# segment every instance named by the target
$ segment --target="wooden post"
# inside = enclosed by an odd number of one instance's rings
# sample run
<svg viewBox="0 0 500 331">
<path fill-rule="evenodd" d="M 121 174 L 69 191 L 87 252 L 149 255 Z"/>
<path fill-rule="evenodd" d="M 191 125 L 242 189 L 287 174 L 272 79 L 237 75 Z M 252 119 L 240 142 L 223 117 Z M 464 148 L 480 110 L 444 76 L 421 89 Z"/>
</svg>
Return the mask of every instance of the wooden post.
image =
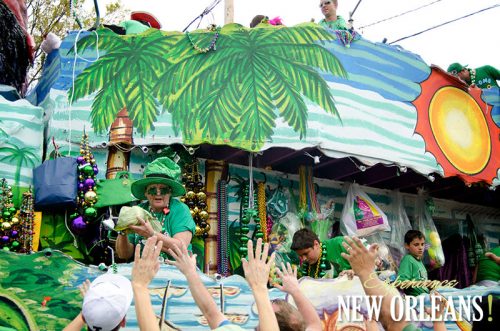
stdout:
<svg viewBox="0 0 500 331">
<path fill-rule="evenodd" d="M 234 23 L 234 1 L 232 0 L 225 0 L 225 7 L 224 24 Z"/>
<path fill-rule="evenodd" d="M 226 177 L 227 171 L 227 164 L 225 161 L 207 160 L 205 164 L 205 180 L 207 200 L 207 206 L 209 217 L 207 221 L 210 227 L 207 238 L 205 240 L 205 248 L 204 252 L 205 262 L 205 273 L 209 274 L 213 274 L 217 272 L 217 248 L 218 224 L 217 201 L 217 184 L 220 179 Z"/>
</svg>

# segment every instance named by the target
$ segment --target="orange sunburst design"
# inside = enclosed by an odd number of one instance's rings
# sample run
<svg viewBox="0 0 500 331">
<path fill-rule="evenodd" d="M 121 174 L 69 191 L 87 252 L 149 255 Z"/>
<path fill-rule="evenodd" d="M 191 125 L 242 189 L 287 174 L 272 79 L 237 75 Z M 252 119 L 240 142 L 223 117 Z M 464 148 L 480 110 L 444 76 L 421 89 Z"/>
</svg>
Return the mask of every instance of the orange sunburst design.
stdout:
<svg viewBox="0 0 500 331">
<path fill-rule="evenodd" d="M 432 72 L 427 80 L 421 83 L 422 93 L 413 103 L 418 113 L 416 132 L 422 136 L 426 145 L 426 150 L 433 154 L 437 161 L 443 169 L 445 177 L 454 176 L 460 176 L 465 182 L 470 183 L 484 181 L 490 184 L 497 175 L 497 171 L 500 166 L 500 145 L 499 140 L 500 130 L 494 123 L 491 116 L 492 106 L 485 103 L 481 98 L 482 91 L 476 88 L 468 89 L 457 80 L 436 67 L 432 67 Z"/>
</svg>

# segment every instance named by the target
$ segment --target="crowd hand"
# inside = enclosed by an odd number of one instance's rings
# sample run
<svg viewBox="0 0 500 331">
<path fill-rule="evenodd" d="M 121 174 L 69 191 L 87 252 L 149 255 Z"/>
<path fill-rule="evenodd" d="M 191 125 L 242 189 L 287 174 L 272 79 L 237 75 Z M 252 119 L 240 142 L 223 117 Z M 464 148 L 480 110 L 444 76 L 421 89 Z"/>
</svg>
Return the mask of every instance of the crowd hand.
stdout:
<svg viewBox="0 0 500 331">
<path fill-rule="evenodd" d="M 174 244 L 173 248 L 168 249 L 168 254 L 175 259 L 173 260 L 175 261 L 167 260 L 166 259 L 166 263 L 175 266 L 185 275 L 189 274 L 191 272 L 196 272 L 196 254 L 191 254 L 187 249 L 186 245 L 182 242 L 180 246 Z"/>
<path fill-rule="evenodd" d="M 267 289 L 267 285 L 270 269 L 273 264 L 275 257 L 274 251 L 271 256 L 267 262 L 266 262 L 268 255 L 269 248 L 269 244 L 265 243 L 262 250 L 262 240 L 260 237 L 257 241 L 254 255 L 253 243 L 250 239 L 247 243 L 248 253 L 248 260 L 244 258 L 242 260 L 242 264 L 245 276 L 246 279 L 252 289 L 263 287 Z"/>
<path fill-rule="evenodd" d="M 441 294 L 434 290 L 430 292 L 429 297 L 430 295 L 430 300 L 432 307 L 425 307 L 425 311 L 428 315 L 432 316 L 432 310 L 436 310 L 434 316 L 436 321 L 442 321 L 443 314 L 445 313 L 447 304 L 447 301 Z M 435 309 L 433 304 L 433 301 L 436 305 Z"/>
<path fill-rule="evenodd" d="M 281 279 L 282 285 L 278 284 L 273 285 L 280 290 L 289 294 L 295 293 L 300 290 L 299 285 L 297 278 L 297 267 L 295 266 L 292 267 L 288 261 L 286 267 L 284 263 L 281 264 L 281 269 L 276 267 L 276 272 L 279 278 Z"/>
<path fill-rule="evenodd" d="M 91 282 L 87 279 L 78 287 L 83 298 L 84 297 L 87 292 L 91 284 Z"/>
<path fill-rule="evenodd" d="M 137 245 L 135 249 L 135 257 L 133 266 L 132 271 L 132 282 L 137 285 L 142 285 L 147 287 L 158 271 L 160 267 L 160 263 L 158 258 L 160 254 L 163 242 L 158 240 L 159 239 L 155 236 L 148 238 L 142 252 L 142 258 L 141 253 L 140 244 Z"/>
<path fill-rule="evenodd" d="M 154 231 L 150 223 L 139 217 L 137 217 L 137 221 L 138 221 L 137 225 L 130 225 L 129 228 L 130 229 L 139 235 L 143 237 L 148 238 L 154 235 Z"/>
<path fill-rule="evenodd" d="M 355 272 L 351 269 L 347 269 L 349 270 L 344 270 L 339 273 L 338 277 L 348 276 L 346 277 L 350 280 L 352 280 L 355 274 Z"/>
<path fill-rule="evenodd" d="M 341 256 L 347 260 L 350 264 L 354 273 L 359 275 L 364 272 L 370 273 L 375 270 L 375 261 L 377 257 L 378 244 L 371 244 L 369 250 L 365 247 L 359 238 L 355 237 L 344 237 L 345 241 L 342 243 L 347 252 L 348 253 L 341 253 Z"/>
</svg>

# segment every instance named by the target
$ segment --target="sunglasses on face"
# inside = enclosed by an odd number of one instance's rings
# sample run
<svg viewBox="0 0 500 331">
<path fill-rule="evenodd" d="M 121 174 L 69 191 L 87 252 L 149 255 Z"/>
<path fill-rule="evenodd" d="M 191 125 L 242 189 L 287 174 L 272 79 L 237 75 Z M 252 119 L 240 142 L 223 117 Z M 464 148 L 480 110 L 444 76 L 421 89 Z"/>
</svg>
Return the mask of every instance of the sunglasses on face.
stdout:
<svg viewBox="0 0 500 331">
<path fill-rule="evenodd" d="M 330 1 L 326 1 L 322 3 L 320 3 L 319 7 L 322 8 L 324 6 L 330 5 L 332 2 Z"/>
<path fill-rule="evenodd" d="M 157 195 L 158 190 L 160 193 L 160 195 L 165 195 L 171 192 L 171 191 L 170 187 L 160 187 L 162 188 L 155 187 L 151 187 L 147 189 L 146 193 L 150 195 Z"/>
</svg>

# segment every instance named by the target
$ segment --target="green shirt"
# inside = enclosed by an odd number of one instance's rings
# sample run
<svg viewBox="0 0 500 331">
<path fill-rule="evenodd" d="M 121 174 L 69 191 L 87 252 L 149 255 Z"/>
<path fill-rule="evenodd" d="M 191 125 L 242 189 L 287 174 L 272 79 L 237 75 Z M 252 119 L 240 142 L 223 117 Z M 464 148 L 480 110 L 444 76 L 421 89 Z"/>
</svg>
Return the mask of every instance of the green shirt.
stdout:
<svg viewBox="0 0 500 331">
<path fill-rule="evenodd" d="M 333 21 L 327 21 L 324 19 L 323 19 L 319 21 L 319 25 L 323 26 L 323 27 L 332 29 L 337 30 L 348 30 L 346 22 L 341 16 L 337 16 L 337 20 Z"/>
<path fill-rule="evenodd" d="M 479 258 L 478 265 L 476 280 L 477 282 L 485 280 L 500 281 L 500 266 L 494 261 L 484 255 Z M 500 257 L 500 246 L 498 246 L 493 249 L 489 251 L 494 254 Z"/>
<path fill-rule="evenodd" d="M 403 281 L 406 280 L 415 280 L 419 281 L 428 279 L 427 271 L 422 261 L 417 259 L 410 254 L 406 254 L 402 259 L 400 263 L 398 275 L 399 280 Z M 405 289 L 404 290 L 405 294 L 413 296 L 417 296 L 423 293 L 429 293 L 429 289 L 425 287 L 410 287 Z"/>
<path fill-rule="evenodd" d="M 493 87 L 499 87 L 496 80 L 500 80 L 500 71 L 490 65 L 486 65 L 475 69 L 476 74 L 475 81 L 476 86 L 482 89 L 485 89 Z M 471 84 L 475 82 L 471 81 Z"/>
<path fill-rule="evenodd" d="M 137 21 L 133 20 L 128 20 L 124 21 L 119 24 L 118 25 L 124 28 L 125 28 L 126 32 L 127 35 L 134 34 L 139 34 L 149 29 L 149 27 Z"/>
<path fill-rule="evenodd" d="M 347 252 L 342 245 L 344 239 L 341 235 L 333 238 L 325 240 L 321 243 L 326 247 L 326 260 L 327 270 L 332 268 L 332 276 L 333 278 L 337 277 L 340 272 L 345 270 L 352 269 L 348 261 L 344 259 L 341 255 L 342 252 L 347 253 Z M 317 264 L 312 264 L 307 275 L 314 278 L 316 272 Z M 321 261 L 316 262 L 321 264 Z"/>
<path fill-rule="evenodd" d="M 187 205 L 176 199 L 172 198 L 169 206 L 170 210 L 168 214 L 164 215 L 163 212 L 157 213 L 152 213 L 162 224 L 162 233 L 171 237 L 180 232 L 189 231 L 194 235 L 196 226 L 191 216 L 190 211 Z M 128 236 L 129 240 L 134 246 L 138 243 L 144 244 L 145 241 L 143 237 L 134 233 Z M 149 212 L 149 203 L 144 203 L 139 206 Z M 187 248 L 190 249 L 191 245 Z"/>
</svg>

